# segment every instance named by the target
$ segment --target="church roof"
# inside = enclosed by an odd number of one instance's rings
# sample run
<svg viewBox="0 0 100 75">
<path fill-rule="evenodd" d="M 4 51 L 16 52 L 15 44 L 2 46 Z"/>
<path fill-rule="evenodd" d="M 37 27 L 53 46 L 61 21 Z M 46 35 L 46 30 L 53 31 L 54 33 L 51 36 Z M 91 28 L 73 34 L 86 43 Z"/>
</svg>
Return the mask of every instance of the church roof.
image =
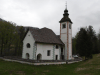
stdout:
<svg viewBox="0 0 100 75">
<path fill-rule="evenodd" d="M 31 34 L 32 34 L 34 39 L 35 39 L 35 42 L 42 43 L 56 44 L 64 45 L 60 38 L 58 38 L 58 37 L 51 29 L 45 28 L 39 29 L 29 28 L 28 31 L 30 30 Z"/>
</svg>

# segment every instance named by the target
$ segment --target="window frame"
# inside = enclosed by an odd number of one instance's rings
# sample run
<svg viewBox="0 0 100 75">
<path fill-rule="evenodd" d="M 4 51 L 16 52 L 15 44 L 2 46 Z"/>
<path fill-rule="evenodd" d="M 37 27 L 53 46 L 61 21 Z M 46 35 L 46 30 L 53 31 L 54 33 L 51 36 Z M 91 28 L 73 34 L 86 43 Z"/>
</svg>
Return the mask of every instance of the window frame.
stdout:
<svg viewBox="0 0 100 75">
<path fill-rule="evenodd" d="M 66 28 L 66 24 L 64 24 L 66 23 L 62 24 L 62 29 Z"/>
<path fill-rule="evenodd" d="M 47 50 L 47 56 L 50 56 L 51 54 L 51 50 Z"/>
<path fill-rule="evenodd" d="M 26 46 L 27 48 L 31 48 L 31 47 L 30 43 L 27 43 Z"/>
<path fill-rule="evenodd" d="M 56 49 L 59 49 L 59 47 L 60 46 L 56 45 Z"/>
</svg>

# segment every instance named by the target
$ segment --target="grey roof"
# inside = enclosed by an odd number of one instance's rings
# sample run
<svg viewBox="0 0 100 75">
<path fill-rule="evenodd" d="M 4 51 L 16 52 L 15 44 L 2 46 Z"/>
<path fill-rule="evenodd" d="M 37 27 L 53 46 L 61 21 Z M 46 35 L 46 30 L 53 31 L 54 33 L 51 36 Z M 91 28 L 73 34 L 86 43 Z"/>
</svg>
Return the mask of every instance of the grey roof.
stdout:
<svg viewBox="0 0 100 75">
<path fill-rule="evenodd" d="M 31 28 L 27 29 L 30 30 L 31 34 L 32 34 L 34 39 L 35 39 L 35 42 L 43 43 L 56 44 L 64 45 L 65 44 L 61 41 L 60 37 L 59 39 L 58 36 L 50 29 L 46 28 L 38 29 Z"/>
</svg>

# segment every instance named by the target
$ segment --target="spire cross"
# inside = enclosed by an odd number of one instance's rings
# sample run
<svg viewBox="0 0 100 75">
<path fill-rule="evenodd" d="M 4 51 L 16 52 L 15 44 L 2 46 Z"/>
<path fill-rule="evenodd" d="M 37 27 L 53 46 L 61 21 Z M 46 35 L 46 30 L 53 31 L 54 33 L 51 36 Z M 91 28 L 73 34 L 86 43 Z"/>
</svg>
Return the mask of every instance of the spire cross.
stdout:
<svg viewBox="0 0 100 75">
<path fill-rule="evenodd" d="M 65 8 L 66 7 L 65 9 L 67 10 L 67 1 L 66 2 Z"/>
</svg>

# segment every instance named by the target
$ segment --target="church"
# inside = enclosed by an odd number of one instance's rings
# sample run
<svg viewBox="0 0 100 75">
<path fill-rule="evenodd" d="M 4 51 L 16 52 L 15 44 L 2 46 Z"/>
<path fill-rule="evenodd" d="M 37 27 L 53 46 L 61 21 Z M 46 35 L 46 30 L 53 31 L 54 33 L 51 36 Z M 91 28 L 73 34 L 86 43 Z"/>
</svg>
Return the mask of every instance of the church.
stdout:
<svg viewBox="0 0 100 75">
<path fill-rule="evenodd" d="M 39 60 L 68 60 L 72 59 L 72 22 L 70 18 L 69 17 L 68 11 L 67 8 L 64 11 L 63 18 L 59 21 L 60 25 L 60 35 L 56 35 L 51 29 L 44 27 L 46 28 L 40 28 L 42 29 L 37 28 L 33 28 L 29 27 L 26 32 L 25 35 L 24 40 L 23 38 L 23 43 L 22 58 L 24 59 Z"/>
</svg>

